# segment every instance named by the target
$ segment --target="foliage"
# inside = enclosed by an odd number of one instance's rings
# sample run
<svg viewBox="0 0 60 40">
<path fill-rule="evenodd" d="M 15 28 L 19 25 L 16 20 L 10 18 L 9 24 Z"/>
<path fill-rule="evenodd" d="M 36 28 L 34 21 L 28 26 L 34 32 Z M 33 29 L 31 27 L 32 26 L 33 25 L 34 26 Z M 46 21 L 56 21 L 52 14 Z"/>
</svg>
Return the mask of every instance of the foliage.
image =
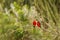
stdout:
<svg viewBox="0 0 60 40">
<path fill-rule="evenodd" d="M 60 0 L 27 0 L 29 1 L 25 0 L 0 0 L 0 40 L 60 40 L 60 17 L 59 19 L 60 15 L 60 5 L 59 7 Z M 41 27 L 40 28 L 36 26 L 34 29 L 33 25 L 33 21 L 36 20 L 37 20 L 41 23 Z"/>
</svg>

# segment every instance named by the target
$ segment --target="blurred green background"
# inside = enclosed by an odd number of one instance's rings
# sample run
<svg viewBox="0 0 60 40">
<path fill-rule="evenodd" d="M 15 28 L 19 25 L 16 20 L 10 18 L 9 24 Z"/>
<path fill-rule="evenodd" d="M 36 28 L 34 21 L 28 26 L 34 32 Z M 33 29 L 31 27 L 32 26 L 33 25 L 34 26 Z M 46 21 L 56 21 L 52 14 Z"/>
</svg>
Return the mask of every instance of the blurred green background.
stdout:
<svg viewBox="0 0 60 40">
<path fill-rule="evenodd" d="M 60 0 L 0 0 L 0 40 L 60 40 Z M 40 28 L 36 26 L 34 29 L 33 25 L 33 21 L 36 20 L 37 20 L 41 23 L 41 27 Z"/>
</svg>

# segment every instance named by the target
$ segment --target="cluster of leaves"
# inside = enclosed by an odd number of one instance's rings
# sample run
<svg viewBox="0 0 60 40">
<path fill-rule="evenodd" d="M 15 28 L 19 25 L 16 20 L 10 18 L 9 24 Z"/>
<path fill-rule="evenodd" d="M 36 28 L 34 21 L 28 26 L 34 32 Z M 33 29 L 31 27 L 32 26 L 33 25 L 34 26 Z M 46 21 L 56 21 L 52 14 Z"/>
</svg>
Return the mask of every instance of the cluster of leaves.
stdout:
<svg viewBox="0 0 60 40">
<path fill-rule="evenodd" d="M 28 23 L 28 19 L 24 17 L 24 14 L 21 7 L 15 2 L 14 2 L 12 6 L 13 7 L 15 8 L 13 9 L 11 8 L 10 12 L 9 9 L 6 14 L 6 12 L 0 12 L 0 40 L 18 40 L 22 39 L 23 35 L 23 26 L 27 24 Z M 14 12 L 12 11 L 14 10 Z M 5 9 L 5 11 L 6 11 L 6 10 Z M 9 11 L 9 14 L 8 12 Z M 15 12 L 16 12 L 16 13 L 15 14 Z"/>
</svg>

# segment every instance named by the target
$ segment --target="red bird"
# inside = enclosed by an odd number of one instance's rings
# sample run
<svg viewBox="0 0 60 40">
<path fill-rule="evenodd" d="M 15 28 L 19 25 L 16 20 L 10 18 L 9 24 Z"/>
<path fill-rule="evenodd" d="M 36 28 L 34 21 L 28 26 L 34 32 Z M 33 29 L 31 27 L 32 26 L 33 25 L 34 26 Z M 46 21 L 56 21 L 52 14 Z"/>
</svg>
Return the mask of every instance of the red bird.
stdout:
<svg viewBox="0 0 60 40">
<path fill-rule="evenodd" d="M 39 21 L 34 20 L 33 22 L 34 28 L 36 26 L 40 27 L 41 25 Z"/>
</svg>

